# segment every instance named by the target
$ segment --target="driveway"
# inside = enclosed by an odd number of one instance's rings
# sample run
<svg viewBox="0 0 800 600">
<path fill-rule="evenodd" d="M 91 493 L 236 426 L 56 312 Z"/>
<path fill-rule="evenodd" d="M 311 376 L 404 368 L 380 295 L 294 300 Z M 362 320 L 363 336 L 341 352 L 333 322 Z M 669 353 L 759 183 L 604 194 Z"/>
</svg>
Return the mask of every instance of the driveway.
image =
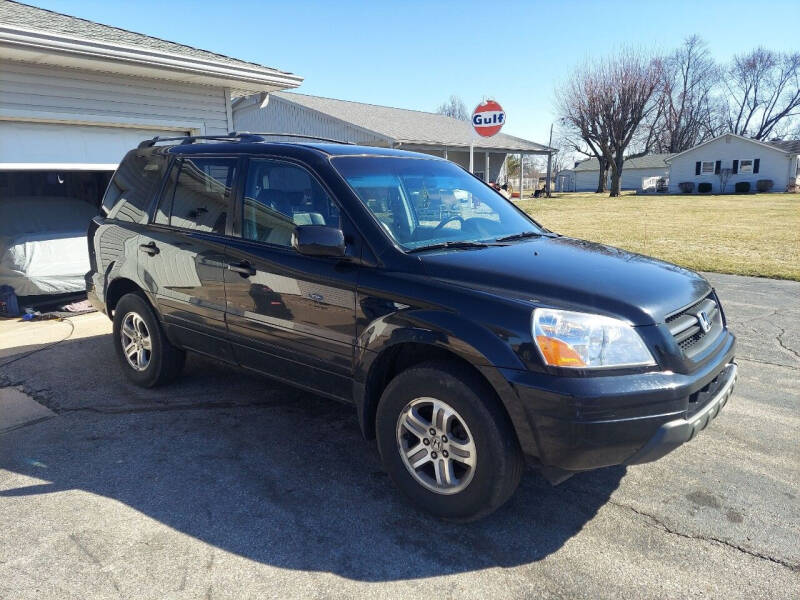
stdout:
<svg viewBox="0 0 800 600">
<path fill-rule="evenodd" d="M 713 424 L 696 439 L 656 463 L 581 474 L 554 488 L 530 470 L 510 503 L 486 520 L 467 525 L 446 524 L 420 513 L 402 499 L 381 470 L 374 443 L 362 440 L 353 409 L 194 356 L 188 361 L 184 377 L 166 389 L 142 390 L 126 383 L 113 356 L 109 322 L 101 314 L 77 317 L 70 323 L 0 323 L 0 349 L 0 375 L 0 394 L 15 386 L 38 411 L 35 422 L 2 427 L 12 411 L 0 407 L 0 501 L 0 598 L 171 598 L 514 598 L 537 597 L 598 598 L 797 598 L 800 579 L 800 283 L 711 274 L 734 331 L 739 337 L 740 381 L 733 398 Z M 41 404 L 55 414 L 43 419 Z M 41 345 L 67 337 L 53 348 Z"/>
</svg>

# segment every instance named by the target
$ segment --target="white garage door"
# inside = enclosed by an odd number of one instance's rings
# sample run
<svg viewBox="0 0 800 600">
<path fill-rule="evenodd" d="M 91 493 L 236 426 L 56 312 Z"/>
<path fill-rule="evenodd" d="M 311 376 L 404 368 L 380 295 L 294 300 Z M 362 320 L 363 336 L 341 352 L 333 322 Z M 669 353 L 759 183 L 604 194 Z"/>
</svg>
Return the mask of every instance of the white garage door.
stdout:
<svg viewBox="0 0 800 600">
<path fill-rule="evenodd" d="M 142 140 L 156 136 L 177 136 L 187 133 L 183 131 L 172 131 L 77 125 L 7 121 L 0 120 L 0 170 L 40 169 L 86 169 L 97 170 L 114 169 L 126 152 L 138 145 Z"/>
</svg>

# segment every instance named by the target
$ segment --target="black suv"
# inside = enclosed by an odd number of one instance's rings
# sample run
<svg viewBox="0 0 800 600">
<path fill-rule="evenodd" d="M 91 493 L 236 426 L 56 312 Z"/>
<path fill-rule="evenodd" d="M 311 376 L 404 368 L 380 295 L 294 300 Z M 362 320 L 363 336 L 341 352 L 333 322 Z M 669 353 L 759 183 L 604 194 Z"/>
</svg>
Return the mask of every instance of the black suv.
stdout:
<svg viewBox="0 0 800 600">
<path fill-rule="evenodd" d="M 253 134 L 233 134 L 198 143 L 194 137 L 169 146 L 150 139 L 124 157 L 103 199 L 104 216 L 95 218 L 89 229 L 91 269 L 86 279 L 92 303 L 113 318 L 115 347 L 126 375 L 142 387 L 165 383 L 179 374 L 188 349 L 354 405 L 364 435 L 376 439 L 383 464 L 397 486 L 428 512 L 465 521 L 491 512 L 513 495 L 527 458 L 555 483 L 578 471 L 655 460 L 693 437 L 715 417 L 730 395 L 736 378 L 735 343 L 714 290 L 704 278 L 686 269 L 603 245 L 561 236 L 540 226 L 493 189 L 451 162 L 427 155 L 388 149 L 319 142 L 281 143 Z"/>
</svg>

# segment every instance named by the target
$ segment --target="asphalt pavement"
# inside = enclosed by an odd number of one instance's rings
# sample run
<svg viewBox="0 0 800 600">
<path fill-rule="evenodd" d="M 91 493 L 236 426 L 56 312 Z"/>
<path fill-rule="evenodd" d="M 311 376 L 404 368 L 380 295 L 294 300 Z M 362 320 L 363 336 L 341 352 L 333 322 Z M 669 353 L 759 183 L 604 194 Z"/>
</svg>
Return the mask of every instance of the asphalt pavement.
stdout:
<svg viewBox="0 0 800 600">
<path fill-rule="evenodd" d="M 622 598 L 799 598 L 800 586 L 800 283 L 710 274 L 739 343 L 740 380 L 731 402 L 700 436 L 656 463 L 580 474 L 554 488 L 530 470 L 510 503 L 485 520 L 467 525 L 447 524 L 417 511 L 400 496 L 381 469 L 374 443 L 361 438 L 354 409 L 194 356 L 178 382 L 158 390 L 143 390 L 126 383 L 113 352 L 108 319 L 98 314 L 73 318 L 72 323 L 0 323 L 0 391 L 14 396 L 13 427 L 1 425 L 12 412 L 0 397 L 0 599 L 187 598 Z M 25 424 L 18 421 L 25 406 L 17 392 L 24 393 L 36 418 Z"/>
</svg>

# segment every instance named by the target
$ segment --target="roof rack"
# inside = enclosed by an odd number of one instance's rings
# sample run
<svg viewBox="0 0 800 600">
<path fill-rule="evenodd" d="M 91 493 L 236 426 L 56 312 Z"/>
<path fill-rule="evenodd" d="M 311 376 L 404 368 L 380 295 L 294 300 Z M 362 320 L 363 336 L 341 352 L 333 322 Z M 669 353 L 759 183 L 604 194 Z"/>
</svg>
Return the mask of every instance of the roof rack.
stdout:
<svg viewBox="0 0 800 600">
<path fill-rule="evenodd" d="M 260 136 L 250 134 L 245 132 L 240 133 L 232 132 L 228 134 L 212 135 L 166 137 L 156 136 L 151 139 L 144 140 L 138 146 L 138 148 L 145 148 L 154 146 L 157 142 L 176 141 L 180 140 L 181 144 L 191 144 L 198 140 L 204 140 L 227 141 L 234 139 L 238 141 L 245 141 L 249 142 L 264 141 Z"/>
<path fill-rule="evenodd" d="M 259 142 L 266 141 L 264 137 L 291 137 L 343 144 L 353 145 L 353 143 L 345 141 L 316 136 L 283 132 L 269 132 L 263 133 L 239 132 L 233 131 L 226 134 L 216 135 L 212 135 L 165 137 L 158 136 L 142 141 L 137 148 L 146 148 L 154 146 L 157 143 L 171 141 L 180 141 L 180 145 L 191 144 L 198 140 L 204 140 L 227 141 L 233 140 L 243 142 Z"/>
</svg>

